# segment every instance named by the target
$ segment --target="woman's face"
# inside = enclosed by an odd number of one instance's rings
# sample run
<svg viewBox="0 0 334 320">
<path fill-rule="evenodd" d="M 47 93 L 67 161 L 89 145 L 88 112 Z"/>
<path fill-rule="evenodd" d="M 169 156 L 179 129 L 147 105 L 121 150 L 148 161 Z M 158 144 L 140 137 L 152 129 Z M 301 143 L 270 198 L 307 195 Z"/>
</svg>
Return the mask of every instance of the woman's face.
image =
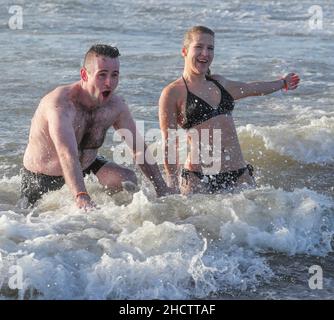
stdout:
<svg viewBox="0 0 334 320">
<path fill-rule="evenodd" d="M 212 35 L 205 33 L 196 33 L 192 35 L 192 40 L 189 44 L 188 48 L 183 48 L 182 52 L 185 59 L 185 62 L 189 68 L 190 67 L 193 72 L 197 74 L 206 74 L 213 60 L 214 56 L 214 38 Z"/>
</svg>

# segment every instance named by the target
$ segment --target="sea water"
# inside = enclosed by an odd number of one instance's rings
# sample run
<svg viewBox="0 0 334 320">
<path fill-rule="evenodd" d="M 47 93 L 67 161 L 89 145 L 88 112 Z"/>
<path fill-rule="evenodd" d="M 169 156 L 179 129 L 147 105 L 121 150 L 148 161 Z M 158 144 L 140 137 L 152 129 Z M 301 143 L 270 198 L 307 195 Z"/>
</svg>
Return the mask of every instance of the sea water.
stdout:
<svg viewBox="0 0 334 320">
<path fill-rule="evenodd" d="M 74 1 L 0 0 L 0 68 L 2 79 L 0 89 L 0 298 L 5 299 L 163 299 L 334 299 L 332 242 L 334 229 L 334 107 L 333 55 L 334 7 L 332 1 L 303 1 L 292 0 L 272 1 L 181 1 L 171 0 Z M 102 189 L 93 175 L 85 178 L 88 190 L 100 209 L 87 214 L 77 209 L 66 186 L 60 190 L 46 194 L 35 208 L 26 210 L 17 207 L 23 154 L 27 143 L 31 119 L 41 97 L 57 86 L 78 80 L 84 52 L 94 43 L 106 43 L 118 46 L 121 53 L 121 69 L 118 93 L 124 96 L 136 120 L 145 124 L 144 131 L 158 128 L 158 101 L 162 88 L 180 76 L 183 69 L 181 48 L 184 31 L 194 25 L 205 25 L 215 30 L 215 57 L 211 70 L 238 81 L 274 80 L 289 72 L 297 72 L 302 79 L 298 90 L 287 92 L 280 91 L 269 96 L 249 98 L 236 103 L 234 118 L 245 159 L 255 167 L 257 189 L 222 195 L 194 195 L 188 198 L 178 195 L 157 199 L 151 185 L 135 167 L 142 189 L 131 197 L 125 193 L 110 197 Z M 118 143 L 114 131 L 110 129 L 100 153 L 112 160 Z M 312 287 L 312 265 L 322 271 L 321 287 Z M 15 14 L 14 5 L 19 6 L 22 20 L 10 20 Z M 154 148 L 160 148 L 161 137 L 147 141 Z"/>
</svg>

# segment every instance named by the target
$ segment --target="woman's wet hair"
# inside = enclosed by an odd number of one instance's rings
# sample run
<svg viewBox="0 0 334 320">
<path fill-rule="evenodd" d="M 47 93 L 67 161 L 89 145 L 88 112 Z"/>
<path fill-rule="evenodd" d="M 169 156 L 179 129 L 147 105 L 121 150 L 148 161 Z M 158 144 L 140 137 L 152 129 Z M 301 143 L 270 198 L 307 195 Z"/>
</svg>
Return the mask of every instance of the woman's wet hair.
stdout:
<svg viewBox="0 0 334 320">
<path fill-rule="evenodd" d="M 193 39 L 193 35 L 197 33 L 201 33 L 208 34 L 212 35 L 214 37 L 215 34 L 213 30 L 204 26 L 195 26 L 187 30 L 187 31 L 184 36 L 183 45 L 184 47 L 188 48 L 189 46 L 189 45 Z"/>
</svg>

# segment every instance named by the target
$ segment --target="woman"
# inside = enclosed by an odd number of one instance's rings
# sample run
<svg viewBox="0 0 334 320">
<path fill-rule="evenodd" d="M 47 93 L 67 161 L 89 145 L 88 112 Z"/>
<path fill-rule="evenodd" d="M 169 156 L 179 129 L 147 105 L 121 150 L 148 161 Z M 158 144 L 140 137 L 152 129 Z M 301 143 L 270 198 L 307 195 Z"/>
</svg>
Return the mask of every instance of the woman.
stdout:
<svg viewBox="0 0 334 320">
<path fill-rule="evenodd" d="M 253 168 L 245 163 L 241 150 L 232 114 L 235 100 L 252 96 L 266 95 L 282 89 L 293 90 L 297 88 L 300 79 L 296 74 L 292 73 L 281 79 L 269 82 L 258 82 L 246 83 L 229 80 L 220 75 L 210 74 L 210 66 L 214 57 L 214 32 L 209 28 L 202 26 L 195 26 L 186 32 L 182 50 L 182 54 L 185 63 L 182 77 L 171 83 L 163 89 L 159 103 L 159 117 L 164 145 L 164 165 L 169 186 L 176 192 L 180 191 L 184 194 L 200 192 L 205 193 L 213 193 L 232 190 L 243 185 L 254 186 Z M 180 147 L 176 134 L 178 127 L 185 130 L 187 145 L 187 156 L 181 175 L 181 184 L 179 177 L 179 165 L 178 156 Z"/>
</svg>

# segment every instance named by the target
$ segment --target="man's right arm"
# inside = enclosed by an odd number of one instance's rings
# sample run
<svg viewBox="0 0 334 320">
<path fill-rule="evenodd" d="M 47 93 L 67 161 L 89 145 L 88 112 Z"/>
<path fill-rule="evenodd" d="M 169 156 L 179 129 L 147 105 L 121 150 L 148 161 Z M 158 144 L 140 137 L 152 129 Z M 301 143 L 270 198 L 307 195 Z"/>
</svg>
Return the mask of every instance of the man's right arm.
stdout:
<svg viewBox="0 0 334 320">
<path fill-rule="evenodd" d="M 65 181 L 75 199 L 76 203 L 79 208 L 89 208 L 93 206 L 85 186 L 81 166 L 79 160 L 78 150 L 73 123 L 75 111 L 73 110 L 71 105 L 64 105 L 60 104 L 56 102 L 48 106 L 48 111 L 47 116 L 48 118 L 49 132 L 51 139 L 54 144 L 62 170 Z"/>
<path fill-rule="evenodd" d="M 173 188 L 177 193 L 179 189 L 178 178 L 178 164 L 179 160 L 178 153 L 177 122 L 177 99 L 176 94 L 170 87 L 166 87 L 162 92 L 159 101 L 159 119 L 161 132 L 162 136 L 163 152 L 163 156 L 164 166 L 166 174 L 168 186 Z"/>
</svg>

